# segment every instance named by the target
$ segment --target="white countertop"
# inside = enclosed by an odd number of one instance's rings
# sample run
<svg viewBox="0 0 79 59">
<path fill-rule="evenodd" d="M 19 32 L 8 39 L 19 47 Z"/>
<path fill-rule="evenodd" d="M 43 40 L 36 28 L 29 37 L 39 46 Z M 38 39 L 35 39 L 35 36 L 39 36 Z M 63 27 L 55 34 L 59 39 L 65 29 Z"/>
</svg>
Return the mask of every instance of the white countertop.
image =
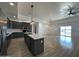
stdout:
<svg viewBox="0 0 79 59">
<path fill-rule="evenodd" d="M 39 34 L 30 34 L 29 36 L 36 40 L 37 39 L 45 38 L 41 35 Z"/>
<path fill-rule="evenodd" d="M 22 31 L 21 29 L 7 29 L 7 33 L 19 32 L 23 32 Z"/>
</svg>

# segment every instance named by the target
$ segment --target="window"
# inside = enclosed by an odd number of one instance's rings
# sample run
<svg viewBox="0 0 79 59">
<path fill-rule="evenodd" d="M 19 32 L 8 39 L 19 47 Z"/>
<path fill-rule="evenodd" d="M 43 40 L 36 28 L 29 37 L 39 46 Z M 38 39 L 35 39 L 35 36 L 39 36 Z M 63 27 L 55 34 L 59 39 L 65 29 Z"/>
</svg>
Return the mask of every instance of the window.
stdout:
<svg viewBox="0 0 79 59">
<path fill-rule="evenodd" d="M 63 36 L 71 36 L 71 26 L 64 26 L 60 27 L 60 35 Z"/>
<path fill-rule="evenodd" d="M 68 47 L 66 48 L 72 48 L 72 44 L 71 35 L 71 31 L 72 27 L 70 26 L 61 26 L 60 29 L 60 42 L 61 46 L 66 47 L 64 48 Z"/>
</svg>

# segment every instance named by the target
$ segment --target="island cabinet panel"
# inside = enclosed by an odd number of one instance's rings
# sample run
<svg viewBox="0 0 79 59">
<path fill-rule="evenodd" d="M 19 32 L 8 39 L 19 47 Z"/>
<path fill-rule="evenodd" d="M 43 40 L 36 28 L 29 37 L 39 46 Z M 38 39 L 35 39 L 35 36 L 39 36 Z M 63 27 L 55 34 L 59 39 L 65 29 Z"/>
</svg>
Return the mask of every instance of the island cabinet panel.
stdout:
<svg viewBox="0 0 79 59">
<path fill-rule="evenodd" d="M 25 40 L 26 43 L 29 49 L 33 56 L 34 55 L 35 56 L 43 52 L 44 52 L 44 38 L 36 38 L 36 39 L 26 34 L 24 34 Z"/>
<path fill-rule="evenodd" d="M 30 37 L 28 35 L 24 35 L 25 39 L 24 37 L 25 41 L 25 43 L 26 43 L 30 51 L 30 46 L 31 42 Z"/>
</svg>

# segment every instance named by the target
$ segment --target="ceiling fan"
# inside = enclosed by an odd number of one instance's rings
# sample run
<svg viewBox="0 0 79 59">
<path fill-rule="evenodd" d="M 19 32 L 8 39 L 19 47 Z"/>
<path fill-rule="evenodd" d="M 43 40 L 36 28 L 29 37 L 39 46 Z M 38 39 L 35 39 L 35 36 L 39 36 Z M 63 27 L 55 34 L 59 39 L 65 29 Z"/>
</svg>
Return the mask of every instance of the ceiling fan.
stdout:
<svg viewBox="0 0 79 59">
<path fill-rule="evenodd" d="M 79 13 L 79 8 L 75 7 L 72 7 L 69 5 L 68 4 L 67 15 L 71 16 L 69 15 L 78 15 Z"/>
</svg>

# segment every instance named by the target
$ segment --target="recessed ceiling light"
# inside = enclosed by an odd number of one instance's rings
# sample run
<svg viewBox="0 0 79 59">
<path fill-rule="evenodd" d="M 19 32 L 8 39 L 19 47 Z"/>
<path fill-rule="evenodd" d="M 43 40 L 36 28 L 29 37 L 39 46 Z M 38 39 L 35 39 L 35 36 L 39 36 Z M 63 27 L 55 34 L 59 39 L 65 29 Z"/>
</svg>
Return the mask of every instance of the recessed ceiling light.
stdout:
<svg viewBox="0 0 79 59">
<path fill-rule="evenodd" d="M 15 18 L 17 16 L 12 16 Z"/>
<path fill-rule="evenodd" d="M 12 6 L 14 6 L 14 3 L 10 2 L 9 4 Z"/>
</svg>

